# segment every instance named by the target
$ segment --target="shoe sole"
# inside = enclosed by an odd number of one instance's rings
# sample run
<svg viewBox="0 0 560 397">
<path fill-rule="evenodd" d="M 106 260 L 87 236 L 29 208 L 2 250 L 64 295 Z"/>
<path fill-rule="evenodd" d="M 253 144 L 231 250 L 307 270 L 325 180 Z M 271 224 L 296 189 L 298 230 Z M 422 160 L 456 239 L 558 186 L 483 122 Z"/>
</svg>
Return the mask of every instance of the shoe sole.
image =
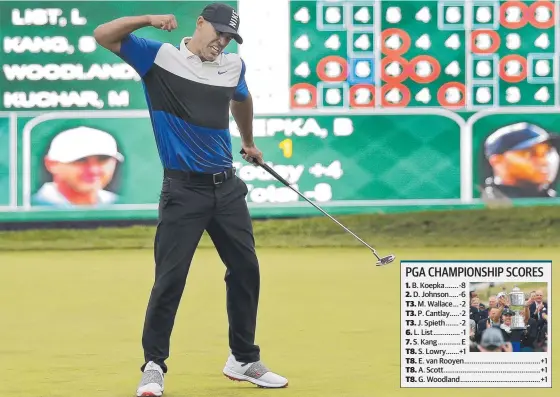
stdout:
<svg viewBox="0 0 560 397">
<path fill-rule="evenodd" d="M 240 374 L 228 370 L 224 370 L 223 373 L 226 377 L 233 381 L 237 381 L 239 382 L 246 381 L 254 384 L 261 388 L 285 388 L 289 385 L 287 381 L 285 385 L 276 385 L 261 381 L 255 378 L 253 378 Z"/>
<path fill-rule="evenodd" d="M 136 395 L 138 397 L 160 397 L 163 395 L 164 391 L 165 390 L 161 390 L 161 392 L 159 392 L 145 391 L 139 394 L 137 391 Z"/>
</svg>

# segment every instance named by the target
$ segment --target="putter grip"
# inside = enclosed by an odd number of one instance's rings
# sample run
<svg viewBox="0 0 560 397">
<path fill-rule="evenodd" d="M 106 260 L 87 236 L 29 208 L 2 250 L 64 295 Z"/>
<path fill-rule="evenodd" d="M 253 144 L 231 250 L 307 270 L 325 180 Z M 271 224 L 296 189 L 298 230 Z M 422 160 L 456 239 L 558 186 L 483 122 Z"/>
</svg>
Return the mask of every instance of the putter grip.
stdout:
<svg viewBox="0 0 560 397">
<path fill-rule="evenodd" d="M 288 187 L 290 187 L 290 185 L 288 181 L 287 181 L 276 172 L 270 167 L 267 164 L 263 163 L 261 163 L 256 164 L 260 166 L 263 168 L 279 181 L 283 184 Z M 240 154 L 246 154 L 243 148 L 240 152 Z"/>
</svg>

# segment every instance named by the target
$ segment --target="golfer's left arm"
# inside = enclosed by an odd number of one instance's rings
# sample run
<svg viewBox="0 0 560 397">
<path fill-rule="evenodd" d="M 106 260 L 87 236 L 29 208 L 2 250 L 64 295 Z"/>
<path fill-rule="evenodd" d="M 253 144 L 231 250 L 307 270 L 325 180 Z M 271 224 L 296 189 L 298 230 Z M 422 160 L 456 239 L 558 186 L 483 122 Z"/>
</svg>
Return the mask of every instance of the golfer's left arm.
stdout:
<svg viewBox="0 0 560 397">
<path fill-rule="evenodd" d="M 244 148 L 251 148 L 255 146 L 253 136 L 253 122 L 254 114 L 252 97 L 248 89 L 245 79 L 245 64 L 243 60 L 241 60 L 242 66 L 239 81 L 230 104 L 231 113 L 237 125 L 242 138 L 242 143 Z"/>
</svg>

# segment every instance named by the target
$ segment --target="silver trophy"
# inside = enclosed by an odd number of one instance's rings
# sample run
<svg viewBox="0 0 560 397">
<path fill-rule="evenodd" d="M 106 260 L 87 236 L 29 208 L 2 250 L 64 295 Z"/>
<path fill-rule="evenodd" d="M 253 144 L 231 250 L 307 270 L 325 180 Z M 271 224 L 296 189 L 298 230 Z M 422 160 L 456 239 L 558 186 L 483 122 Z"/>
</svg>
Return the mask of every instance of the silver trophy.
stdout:
<svg viewBox="0 0 560 397">
<path fill-rule="evenodd" d="M 526 327 L 524 319 L 525 303 L 525 295 L 518 287 L 514 287 L 509 295 L 510 299 L 510 309 L 514 312 L 514 316 L 512 318 L 512 323 L 510 328 L 513 330 L 516 329 L 525 329 Z"/>
</svg>

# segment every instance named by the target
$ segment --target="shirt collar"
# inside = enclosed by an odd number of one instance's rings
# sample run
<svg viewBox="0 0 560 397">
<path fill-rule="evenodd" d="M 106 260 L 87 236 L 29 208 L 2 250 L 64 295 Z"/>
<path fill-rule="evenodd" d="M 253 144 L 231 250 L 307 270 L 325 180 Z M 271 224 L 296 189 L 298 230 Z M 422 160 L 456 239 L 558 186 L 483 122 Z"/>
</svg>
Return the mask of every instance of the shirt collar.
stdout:
<svg viewBox="0 0 560 397">
<path fill-rule="evenodd" d="M 186 43 L 191 40 L 192 37 L 185 37 L 181 40 L 180 44 L 179 49 L 181 53 L 187 57 L 187 59 L 195 59 L 199 61 L 201 61 L 199 57 L 190 51 L 187 47 Z M 220 65 L 222 60 L 223 54 L 222 52 L 214 61 L 205 61 L 201 63 L 206 64 L 213 64 Z"/>
</svg>

